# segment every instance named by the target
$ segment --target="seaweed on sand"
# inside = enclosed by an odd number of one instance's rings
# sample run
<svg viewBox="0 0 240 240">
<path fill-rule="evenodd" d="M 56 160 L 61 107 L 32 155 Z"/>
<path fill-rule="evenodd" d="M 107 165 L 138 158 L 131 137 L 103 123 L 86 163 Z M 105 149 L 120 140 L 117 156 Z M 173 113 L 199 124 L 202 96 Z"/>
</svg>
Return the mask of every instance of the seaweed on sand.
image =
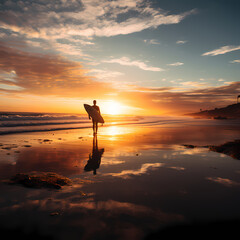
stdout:
<svg viewBox="0 0 240 240">
<path fill-rule="evenodd" d="M 40 173 L 35 172 L 33 173 L 27 173 L 29 174 L 23 173 L 19 173 L 12 177 L 8 183 L 11 184 L 20 184 L 26 187 L 33 188 L 44 188 L 61 189 L 62 187 L 63 186 L 72 184 L 70 179 L 52 172 L 48 172 Z"/>
</svg>

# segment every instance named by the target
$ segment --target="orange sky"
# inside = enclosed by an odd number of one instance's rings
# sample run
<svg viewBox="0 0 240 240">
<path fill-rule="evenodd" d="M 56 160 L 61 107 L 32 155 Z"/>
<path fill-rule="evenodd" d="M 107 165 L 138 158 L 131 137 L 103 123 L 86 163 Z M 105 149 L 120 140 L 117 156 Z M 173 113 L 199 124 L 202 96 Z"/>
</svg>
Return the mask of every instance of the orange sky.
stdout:
<svg viewBox="0 0 240 240">
<path fill-rule="evenodd" d="M 240 82 L 232 82 L 226 85 L 218 87 L 184 90 L 179 88 L 169 87 L 156 88 L 142 87 L 132 84 L 124 83 L 120 85 L 116 85 L 112 82 L 97 81 L 94 77 L 87 75 L 88 69 L 83 67 L 81 63 L 69 60 L 58 55 L 49 55 L 30 53 L 22 51 L 2 45 L 0 48 L 1 53 L 0 55 L 1 73 L 12 77 L 11 81 L 0 80 L 2 85 L 6 84 L 8 88 L 1 88 L 1 100 L 0 107 L 1 111 L 65 112 L 72 113 L 84 113 L 83 103 L 87 103 L 92 104 L 92 99 L 97 99 L 98 103 L 105 114 L 110 113 L 111 107 L 115 113 L 139 115 L 180 114 L 195 111 L 199 111 L 200 108 L 207 109 L 233 103 L 240 87 Z"/>
<path fill-rule="evenodd" d="M 83 103 L 91 104 L 94 98 L 104 114 L 159 115 L 176 115 L 219 107 L 235 103 L 240 92 L 239 71 L 239 55 L 240 47 L 238 26 L 239 14 L 237 5 L 222 1 L 176 1 L 113 0 L 55 1 L 20 1 L 2 0 L 0 6 L 0 111 L 60 112 L 71 113 L 85 113 Z"/>
</svg>

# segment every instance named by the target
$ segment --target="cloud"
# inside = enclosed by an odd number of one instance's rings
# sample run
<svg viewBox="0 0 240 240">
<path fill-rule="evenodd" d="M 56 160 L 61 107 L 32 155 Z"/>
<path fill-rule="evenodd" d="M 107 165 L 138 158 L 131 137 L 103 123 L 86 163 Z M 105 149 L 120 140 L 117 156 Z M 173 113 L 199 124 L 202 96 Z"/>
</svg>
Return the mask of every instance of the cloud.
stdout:
<svg viewBox="0 0 240 240">
<path fill-rule="evenodd" d="M 161 44 L 160 43 L 158 40 L 154 39 L 145 39 L 144 42 L 148 44 L 157 45 Z"/>
<path fill-rule="evenodd" d="M 180 66 L 185 64 L 181 62 L 174 62 L 176 63 L 166 64 L 169 66 Z"/>
<path fill-rule="evenodd" d="M 190 87 L 199 88 L 208 87 L 209 85 L 208 83 L 193 81 L 188 81 L 184 82 L 181 82 L 180 84 L 186 87 Z"/>
<path fill-rule="evenodd" d="M 230 52 L 240 50 L 240 45 L 238 46 L 224 46 L 218 49 L 213 50 L 205 53 L 201 55 L 204 56 L 213 56 L 225 54 Z"/>
<path fill-rule="evenodd" d="M 106 80 L 104 81 L 111 80 L 112 82 L 112 79 L 117 77 L 122 76 L 125 74 L 121 72 L 107 70 L 97 69 L 91 69 L 89 72 L 98 79 L 101 80 Z"/>
<path fill-rule="evenodd" d="M 240 63 L 240 59 L 236 60 L 234 60 L 229 63 Z"/>
<path fill-rule="evenodd" d="M 177 14 L 171 14 L 161 9 L 153 8 L 150 2 L 142 0 L 130 0 L 126 1 L 122 0 L 108 1 L 89 0 L 85 1 L 73 1 L 61 2 L 54 0 L 47 3 L 43 1 L 34 1 L 29 0 L 16 2 L 9 0 L 1 3 L 1 18 L 0 23 L 2 28 L 12 31 L 31 38 L 42 38 L 47 39 L 68 38 L 75 36 L 89 37 L 98 36 L 103 36 L 108 37 L 123 34 L 129 34 L 151 28 L 156 28 L 161 25 L 176 24 L 180 22 L 189 15 L 193 14 L 195 10 L 190 11 Z"/>
<path fill-rule="evenodd" d="M 164 71 L 164 69 L 158 67 L 154 67 L 146 65 L 144 62 L 138 60 L 132 61 L 127 57 L 122 57 L 118 59 L 105 60 L 102 62 L 109 63 L 117 63 L 121 65 L 128 66 L 134 66 L 146 71 L 154 71 L 158 72 L 160 71 Z"/>
<path fill-rule="evenodd" d="M 131 90 L 130 88 L 129 91 L 134 92 L 139 92 L 148 93 L 146 92 L 151 93 L 155 93 L 160 92 L 160 93 L 164 92 L 168 92 L 177 88 L 172 87 L 146 87 L 132 86 Z"/>
<path fill-rule="evenodd" d="M 163 114 L 177 115 L 192 112 L 198 112 L 200 108 L 203 109 L 212 109 L 218 107 L 223 107 L 227 105 L 235 103 L 237 94 L 239 96 L 240 88 L 240 82 L 233 82 L 217 87 L 213 86 L 211 87 L 205 84 L 199 86 L 198 82 L 186 82 L 183 88 L 178 88 L 162 89 L 141 88 L 129 89 L 128 92 L 122 92 L 119 96 L 120 99 L 126 99 L 129 105 L 136 107 L 140 107 L 145 110 L 145 114 L 151 114 L 155 113 L 156 115 Z M 187 84 L 191 84 L 191 88 L 186 88 Z"/>
<path fill-rule="evenodd" d="M 75 97 L 93 96 L 96 94 L 99 96 L 113 91 L 111 84 L 105 85 L 95 81 L 93 77 L 87 76 L 87 69 L 84 69 L 80 63 L 67 60 L 59 55 L 48 55 L 24 52 L 16 49 L 7 47 L 3 45 L 0 45 L 0 63 L 1 67 L 0 76 L 0 83 L 5 85 L 14 86 L 7 89 L 9 92 L 34 94 L 39 95 L 47 95 Z M 6 86 L 0 90 L 6 90 Z M 19 90 L 10 90 L 15 88 Z"/>
<path fill-rule="evenodd" d="M 184 44 L 188 41 L 184 40 L 179 40 L 175 43 L 178 44 Z"/>
<path fill-rule="evenodd" d="M 177 24 L 190 15 L 195 13 L 195 10 L 173 14 L 156 7 L 149 1 L 139 0 L 105 0 L 101 1 L 95 0 L 84 0 L 60 1 L 56 0 L 48 1 L 37 1 L 27 0 L 23 1 L 3 0 L 0 4 L 0 27 L 3 31 L 0 36 L 3 37 L 5 42 L 13 44 L 16 40 L 23 43 L 21 47 L 19 44 L 18 48 L 30 51 L 60 54 L 72 59 L 93 60 L 90 55 L 94 51 L 93 47 L 98 51 L 97 46 L 95 44 L 96 37 L 108 37 L 120 35 L 125 35 L 142 31 L 148 29 L 155 29 L 162 25 Z M 155 39 L 150 39 L 148 44 L 159 44 Z"/>
</svg>

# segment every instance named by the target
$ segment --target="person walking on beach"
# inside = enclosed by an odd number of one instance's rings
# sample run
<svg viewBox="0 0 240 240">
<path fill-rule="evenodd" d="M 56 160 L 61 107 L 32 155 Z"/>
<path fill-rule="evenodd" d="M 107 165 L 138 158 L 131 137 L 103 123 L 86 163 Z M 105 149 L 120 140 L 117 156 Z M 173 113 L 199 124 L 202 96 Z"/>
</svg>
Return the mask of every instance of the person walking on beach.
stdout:
<svg viewBox="0 0 240 240">
<path fill-rule="evenodd" d="M 93 133 L 96 134 L 97 134 L 98 128 L 98 123 L 99 122 L 95 121 L 94 120 L 92 117 L 93 129 Z M 96 105 L 96 100 L 93 100 L 93 104 L 95 105 L 91 106 L 96 109 L 100 115 L 100 110 L 99 106 Z M 91 119 L 90 115 L 89 114 L 89 119 Z"/>
</svg>

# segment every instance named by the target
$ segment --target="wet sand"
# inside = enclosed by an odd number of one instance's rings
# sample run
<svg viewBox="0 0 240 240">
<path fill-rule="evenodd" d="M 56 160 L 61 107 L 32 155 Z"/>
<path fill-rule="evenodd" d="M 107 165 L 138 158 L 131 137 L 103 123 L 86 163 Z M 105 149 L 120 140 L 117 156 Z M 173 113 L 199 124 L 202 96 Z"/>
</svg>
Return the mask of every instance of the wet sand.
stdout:
<svg viewBox="0 0 240 240">
<path fill-rule="evenodd" d="M 46 132 L 40 132 L 6 135 L 0 136 L 0 174 L 1 178 L 0 219 L 2 232 L 21 235 L 34 238 L 55 239 L 153 239 L 167 229 L 172 229 L 176 226 L 197 226 L 203 231 L 207 224 L 229 222 L 240 219 L 239 201 L 240 197 L 240 161 L 225 154 L 211 151 L 206 148 L 187 148 L 183 145 L 215 146 L 239 139 L 240 126 L 231 122 L 197 120 L 190 123 L 185 122 L 160 125 L 149 124 L 140 126 L 131 125 L 100 127 L 98 136 L 94 138 L 91 129 L 80 129 Z M 59 175 L 71 180 L 71 184 L 64 185 L 60 189 L 48 188 L 43 185 L 29 188 L 20 183 L 10 185 L 5 182 L 20 173 L 28 174 L 51 173 Z"/>
</svg>

